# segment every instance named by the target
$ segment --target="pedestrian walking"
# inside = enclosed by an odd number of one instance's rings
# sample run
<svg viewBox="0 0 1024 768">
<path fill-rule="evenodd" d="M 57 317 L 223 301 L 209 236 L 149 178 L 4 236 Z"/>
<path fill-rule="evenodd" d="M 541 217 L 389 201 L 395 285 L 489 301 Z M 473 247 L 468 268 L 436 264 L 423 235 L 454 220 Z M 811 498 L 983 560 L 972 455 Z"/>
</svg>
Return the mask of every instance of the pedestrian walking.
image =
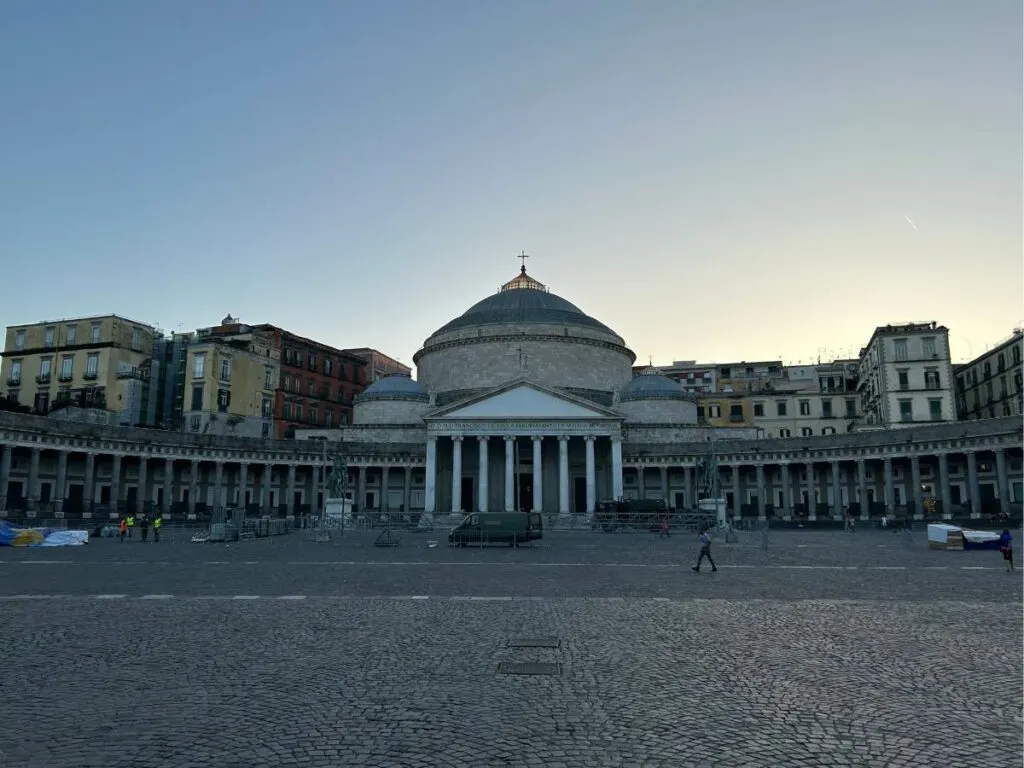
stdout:
<svg viewBox="0 0 1024 768">
<path fill-rule="evenodd" d="M 118 528 L 119 532 L 119 540 L 123 543 L 125 539 L 127 534 L 127 523 L 125 517 L 120 517 Z"/>
<path fill-rule="evenodd" d="M 147 516 L 143 514 L 140 519 L 141 539 L 142 542 L 146 542 L 150 525 L 150 521 Z"/>
<path fill-rule="evenodd" d="M 999 549 L 1007 565 L 1007 571 L 1014 571 L 1013 558 L 1013 548 L 1012 544 L 1013 538 L 1008 529 L 1004 529 L 999 539 Z"/>
<path fill-rule="evenodd" d="M 659 538 L 665 538 L 670 537 L 670 529 L 668 519 L 667 517 L 662 519 L 660 526 L 659 533 Z"/>
<path fill-rule="evenodd" d="M 132 538 L 132 531 L 135 525 L 135 519 L 134 515 L 130 514 L 126 516 L 127 534 L 128 538 Z"/>
<path fill-rule="evenodd" d="M 700 537 L 701 547 L 697 564 L 691 569 L 699 574 L 702 561 L 706 557 L 711 565 L 712 572 L 716 572 L 717 568 L 711 556 L 710 550 L 711 542 L 711 538 L 707 530 L 702 530 Z"/>
<path fill-rule="evenodd" d="M 154 519 L 153 523 L 154 543 L 158 543 L 160 539 L 160 532 L 162 525 L 162 517 L 158 515 Z"/>
</svg>

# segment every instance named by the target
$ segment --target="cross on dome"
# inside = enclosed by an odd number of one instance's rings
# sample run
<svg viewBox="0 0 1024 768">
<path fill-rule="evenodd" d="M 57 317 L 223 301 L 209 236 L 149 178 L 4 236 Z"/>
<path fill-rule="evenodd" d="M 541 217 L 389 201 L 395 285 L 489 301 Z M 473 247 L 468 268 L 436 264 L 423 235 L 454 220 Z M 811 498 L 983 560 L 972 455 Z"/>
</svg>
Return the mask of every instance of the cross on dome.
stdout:
<svg viewBox="0 0 1024 768">
<path fill-rule="evenodd" d="M 548 292 L 548 288 L 543 284 L 528 275 L 525 265 L 525 260 L 530 257 L 523 249 L 520 254 L 516 257 L 522 261 L 520 272 L 515 278 L 501 286 L 500 292 L 515 290 L 535 290 L 544 292 Z"/>
</svg>

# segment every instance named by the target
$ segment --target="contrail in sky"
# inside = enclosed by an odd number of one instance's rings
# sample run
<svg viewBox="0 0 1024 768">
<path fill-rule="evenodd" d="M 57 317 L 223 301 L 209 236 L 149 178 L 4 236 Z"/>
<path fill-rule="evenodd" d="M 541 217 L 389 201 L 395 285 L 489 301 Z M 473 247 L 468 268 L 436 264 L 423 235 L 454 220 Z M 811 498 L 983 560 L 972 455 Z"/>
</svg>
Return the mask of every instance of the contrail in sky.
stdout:
<svg viewBox="0 0 1024 768">
<path fill-rule="evenodd" d="M 906 215 L 903 216 L 908 223 L 916 232 L 920 231 L 918 228 L 910 218 Z"/>
</svg>

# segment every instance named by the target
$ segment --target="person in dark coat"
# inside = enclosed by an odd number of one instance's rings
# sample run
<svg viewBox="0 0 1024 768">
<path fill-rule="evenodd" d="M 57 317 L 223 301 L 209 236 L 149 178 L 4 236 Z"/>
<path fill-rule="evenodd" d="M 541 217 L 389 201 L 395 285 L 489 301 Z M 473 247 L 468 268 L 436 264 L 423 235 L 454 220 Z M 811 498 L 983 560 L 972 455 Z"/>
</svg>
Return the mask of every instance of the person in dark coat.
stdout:
<svg viewBox="0 0 1024 768">
<path fill-rule="evenodd" d="M 1012 544 L 1013 538 L 1008 529 L 1004 529 L 999 539 L 999 549 L 1007 565 L 1007 571 L 1014 571 L 1013 558 L 1013 548 Z"/>
</svg>

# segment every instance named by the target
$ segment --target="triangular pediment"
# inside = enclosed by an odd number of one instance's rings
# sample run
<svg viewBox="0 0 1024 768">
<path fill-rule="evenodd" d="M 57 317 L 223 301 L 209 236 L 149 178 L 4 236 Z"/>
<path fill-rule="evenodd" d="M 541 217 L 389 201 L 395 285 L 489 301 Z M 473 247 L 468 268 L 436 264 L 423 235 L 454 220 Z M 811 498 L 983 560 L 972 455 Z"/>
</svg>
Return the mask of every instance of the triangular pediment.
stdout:
<svg viewBox="0 0 1024 768">
<path fill-rule="evenodd" d="M 520 420 L 593 420 L 622 418 L 615 413 L 596 405 L 592 406 L 578 399 L 526 383 L 519 383 L 451 406 L 431 414 L 430 418 L 483 420 L 499 420 L 503 419 Z"/>
</svg>

